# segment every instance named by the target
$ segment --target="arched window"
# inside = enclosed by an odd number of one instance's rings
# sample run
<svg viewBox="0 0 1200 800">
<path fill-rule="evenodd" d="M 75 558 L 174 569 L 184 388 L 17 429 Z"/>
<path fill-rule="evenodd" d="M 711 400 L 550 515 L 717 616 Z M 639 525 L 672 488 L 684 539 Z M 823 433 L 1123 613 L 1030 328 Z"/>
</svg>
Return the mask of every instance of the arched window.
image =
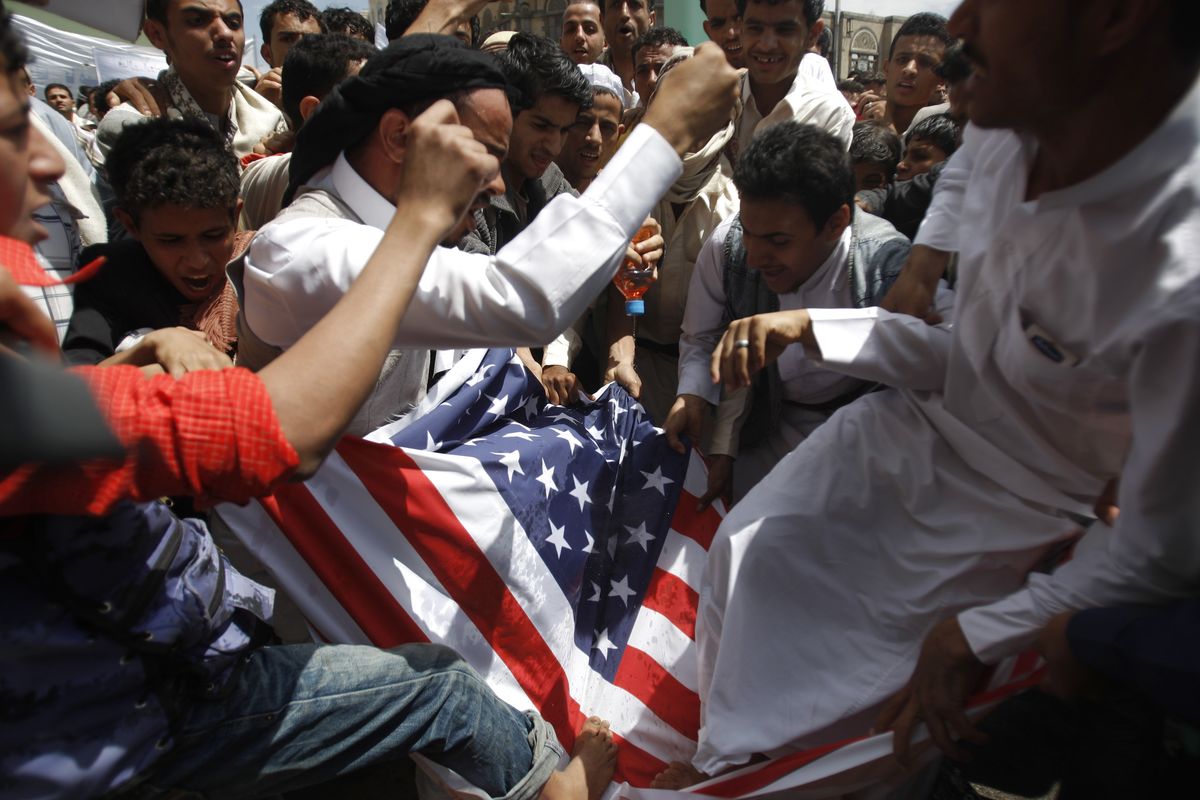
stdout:
<svg viewBox="0 0 1200 800">
<path fill-rule="evenodd" d="M 855 52 L 878 53 L 879 47 L 877 38 L 874 33 L 867 29 L 862 29 L 857 32 L 852 40 L 851 46 L 851 50 Z"/>
</svg>

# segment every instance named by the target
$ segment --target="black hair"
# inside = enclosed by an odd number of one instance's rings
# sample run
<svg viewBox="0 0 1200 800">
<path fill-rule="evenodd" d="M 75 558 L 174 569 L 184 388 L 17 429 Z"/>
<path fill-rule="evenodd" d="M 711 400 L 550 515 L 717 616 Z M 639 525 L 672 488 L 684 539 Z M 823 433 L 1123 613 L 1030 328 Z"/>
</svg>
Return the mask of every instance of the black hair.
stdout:
<svg viewBox="0 0 1200 800">
<path fill-rule="evenodd" d="M 862 93 L 865 89 L 864 85 L 856 80 L 850 79 L 837 82 L 837 90 L 844 92 Z"/>
<path fill-rule="evenodd" d="M 786 120 L 756 134 L 738 158 L 734 173 L 734 182 L 743 198 L 778 201 L 803 206 L 817 229 L 822 229 L 833 215 L 844 205 L 852 205 L 856 187 L 854 173 L 848 157 L 840 140 L 817 126 Z"/>
<path fill-rule="evenodd" d="M 906 147 L 915 139 L 927 140 L 941 149 L 948 157 L 954 153 L 958 146 L 959 126 L 948 114 L 938 114 L 923 119 L 906 133 L 905 142 Z"/>
<path fill-rule="evenodd" d="M 325 30 L 328 33 L 360 38 L 374 45 L 375 37 L 374 30 L 371 24 L 362 14 L 347 7 L 326 8 L 321 15 Z"/>
<path fill-rule="evenodd" d="M 636 54 L 641 47 L 661 47 L 665 45 L 679 47 L 685 47 L 690 46 L 686 38 L 676 29 L 669 27 L 662 27 L 650 29 L 636 39 L 631 48 L 631 56 L 636 62 Z"/>
<path fill-rule="evenodd" d="M 108 112 L 113 107 L 108 104 L 108 96 L 120 82 L 117 78 L 102 83 L 93 90 L 90 96 L 92 103 L 95 107 L 97 112 L 102 115 Z"/>
<path fill-rule="evenodd" d="M 1200 43 L 1195 34 L 1196 29 L 1200 27 L 1200 4 L 1193 0 L 1172 0 L 1169 11 L 1170 25 L 1170 40 L 1178 55 L 1188 66 L 1195 66 L 1200 60 Z"/>
<path fill-rule="evenodd" d="M 893 38 L 889 50 L 889 61 L 894 55 L 896 44 L 903 36 L 931 36 L 939 39 L 948 48 L 956 41 L 949 33 L 947 29 L 947 19 L 941 15 L 929 12 L 922 12 L 913 15 L 906 20 Z"/>
<path fill-rule="evenodd" d="M 824 0 L 803 0 L 803 15 L 810 29 L 820 18 L 824 10 Z M 768 5 L 777 5 L 788 0 L 737 0 L 737 9 L 739 16 L 744 16 L 748 5 L 752 3 L 762 3 Z"/>
<path fill-rule="evenodd" d="M 146 0 L 145 13 L 146 18 L 160 23 L 165 26 L 167 23 L 167 7 L 170 0 Z M 241 0 L 238 0 L 239 11 L 242 7 Z"/>
<path fill-rule="evenodd" d="M 707 5 L 706 0 L 699 0 L 699 3 L 702 11 L 707 17 Z"/>
<path fill-rule="evenodd" d="M 275 22 L 276 15 L 295 15 L 301 22 L 311 19 L 316 20 L 322 33 L 326 31 L 325 25 L 320 10 L 307 0 L 275 0 L 265 7 L 260 16 L 260 27 L 262 35 L 262 43 L 269 46 Z"/>
<path fill-rule="evenodd" d="M 882 165 L 889 176 L 894 174 L 903 154 L 901 139 L 892 129 L 875 121 L 865 121 L 854 124 L 853 128 L 850 158 L 853 165 L 867 163 Z"/>
<path fill-rule="evenodd" d="M 402 36 L 415 21 L 427 4 L 429 0 L 389 0 L 385 12 L 385 32 L 389 41 L 394 41 Z M 469 21 L 471 36 L 470 46 L 477 49 L 482 42 L 481 27 L 478 16 L 473 16 Z"/>
<path fill-rule="evenodd" d="M 301 100 L 307 96 L 323 98 L 339 83 L 347 77 L 350 62 L 368 59 L 377 52 L 373 46 L 359 39 L 337 34 L 306 34 L 289 50 L 284 62 L 284 71 L 287 77 L 283 84 L 282 97 L 283 109 L 294 129 L 298 129 L 303 123 L 300 111 Z"/>
<path fill-rule="evenodd" d="M 427 4 L 428 0 L 389 0 L 385 13 L 385 28 L 387 37 L 390 42 L 400 38 L 416 19 Z"/>
<path fill-rule="evenodd" d="M 820 54 L 824 58 L 828 59 L 832 48 L 832 33 L 829 27 L 824 27 L 817 40 L 816 44 Z"/>
<path fill-rule="evenodd" d="M 886 77 L 880 72 L 860 73 L 858 80 L 865 86 L 868 84 L 877 83 L 886 84 Z"/>
<path fill-rule="evenodd" d="M 73 94 L 68 86 L 60 83 L 51 83 L 46 85 L 43 91 L 43 95 L 44 99 L 49 100 L 49 92 L 53 89 L 61 89 L 67 91 L 68 94 L 73 96 Z"/>
<path fill-rule="evenodd" d="M 958 83 L 969 77 L 973 70 L 973 65 L 965 54 L 963 46 L 960 42 L 956 42 L 948 47 L 941 63 L 934 67 L 933 71 L 937 76 L 950 85 Z"/>
<path fill-rule="evenodd" d="M 12 24 L 12 16 L 6 11 L 0 10 L 0 57 L 4 60 L 3 68 L 6 74 L 12 75 L 24 67 L 28 60 L 28 52 L 21 36 L 16 26 Z"/>
<path fill-rule="evenodd" d="M 510 39 L 507 49 L 496 55 L 510 87 L 509 95 L 514 118 L 521 112 L 535 105 L 541 97 L 547 94 L 554 94 L 585 109 L 591 107 L 593 96 L 592 87 L 581 71 L 557 45 L 546 38 L 518 32 Z"/>
<path fill-rule="evenodd" d="M 205 122 L 193 119 L 156 118 L 124 127 L 114 143 L 106 159 L 108 177 L 117 199 L 117 205 L 137 220 L 143 211 L 171 204 L 190 209 L 234 209 L 239 195 L 239 161 L 225 146 L 222 138 Z"/>
</svg>

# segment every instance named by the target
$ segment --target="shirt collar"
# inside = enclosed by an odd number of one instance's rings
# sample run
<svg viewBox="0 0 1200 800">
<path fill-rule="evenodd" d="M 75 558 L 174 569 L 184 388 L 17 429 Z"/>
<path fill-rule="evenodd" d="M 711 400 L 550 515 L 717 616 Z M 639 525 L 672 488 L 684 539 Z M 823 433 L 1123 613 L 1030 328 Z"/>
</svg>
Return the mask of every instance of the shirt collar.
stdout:
<svg viewBox="0 0 1200 800">
<path fill-rule="evenodd" d="M 330 177 L 337 195 L 351 208 L 364 223 L 385 231 L 395 213 L 395 206 L 380 194 L 350 165 L 343 151 L 336 160 Z"/>
<path fill-rule="evenodd" d="M 831 291 L 838 291 L 845 285 L 848 279 L 846 266 L 849 253 L 852 235 L 852 225 L 848 225 L 829 256 L 813 274 L 792 294 L 803 295 L 826 288 Z"/>
</svg>

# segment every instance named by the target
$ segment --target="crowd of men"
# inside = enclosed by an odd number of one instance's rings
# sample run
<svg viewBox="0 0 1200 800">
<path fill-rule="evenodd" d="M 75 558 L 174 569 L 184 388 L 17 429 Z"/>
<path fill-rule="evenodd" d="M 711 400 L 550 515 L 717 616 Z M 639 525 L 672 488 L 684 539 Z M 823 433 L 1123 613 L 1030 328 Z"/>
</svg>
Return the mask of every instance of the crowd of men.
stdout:
<svg viewBox="0 0 1200 800">
<path fill-rule="evenodd" d="M 701 508 L 721 499 L 729 509 L 710 549 L 696 618 L 702 726 L 694 759 L 671 765 L 653 785 L 676 790 L 764 758 L 891 728 L 902 765 L 919 724 L 948 757 L 914 796 L 973 798 L 980 782 L 1033 796 L 1058 783 L 1067 797 L 1157 796 L 1180 764 L 1197 764 L 1180 726 L 1200 722 L 1200 462 L 1200 62 L 1193 0 L 964 0 L 950 19 L 918 12 L 895 32 L 882 73 L 834 76 L 821 0 L 700 0 L 710 44 L 694 47 L 641 0 L 574 0 L 564 9 L 561 39 L 479 30 L 484 0 L 391 0 L 383 50 L 362 15 L 296 0 L 272 1 L 260 17 L 264 74 L 242 68 L 246 21 L 240 0 L 147 0 L 143 31 L 171 65 L 165 72 L 90 88 L 31 84 L 20 34 L 0 5 L 0 325 L 5 331 L 0 533 L 0 794 L 13 797 L 272 796 L 395 765 L 418 752 L 495 797 L 599 798 L 612 778 L 616 744 L 605 720 L 589 718 L 568 755 L 543 719 L 504 704 L 454 652 L 431 644 L 379 649 L 314 643 L 286 593 L 263 590 L 272 578 L 205 509 L 218 500 L 242 502 L 312 473 L 342 434 L 364 435 L 411 412 L 466 347 L 513 346 L 553 403 L 571 405 L 610 381 L 636 396 L 676 449 L 699 448 L 709 467 Z M 964 711 L 989 666 L 1036 646 L 1047 661 L 1044 683 L 979 723 Z M 624 265 L 657 271 L 642 316 L 630 316 L 611 278 Z M 68 380 L 35 351 L 75 366 Z"/>
</svg>

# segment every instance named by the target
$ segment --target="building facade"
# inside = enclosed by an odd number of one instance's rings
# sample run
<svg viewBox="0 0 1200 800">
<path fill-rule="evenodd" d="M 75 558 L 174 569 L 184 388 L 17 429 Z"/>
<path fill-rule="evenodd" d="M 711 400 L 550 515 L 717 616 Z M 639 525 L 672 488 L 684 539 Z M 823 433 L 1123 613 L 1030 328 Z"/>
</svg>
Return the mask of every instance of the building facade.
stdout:
<svg viewBox="0 0 1200 800">
<path fill-rule="evenodd" d="M 846 12 L 841 13 L 839 21 L 832 12 L 826 12 L 823 16 L 826 24 L 834 34 L 834 48 L 831 57 L 835 75 L 840 81 L 853 72 L 882 72 L 894 37 L 908 17 L 902 16 L 892 16 L 884 17 Z"/>
<path fill-rule="evenodd" d="M 843 79 L 852 71 L 882 71 L 894 36 L 907 18 L 902 16 L 883 17 L 843 11 L 837 19 L 833 11 L 827 11 L 822 17 L 834 35 L 834 47 L 830 57 L 836 78 Z M 489 5 L 480 15 L 481 29 L 485 36 L 497 30 L 516 30 L 533 33 L 557 40 L 561 31 L 562 17 L 569 0 L 520 0 Z M 372 22 L 383 23 L 387 0 L 370 0 L 370 17 Z M 653 4 L 660 25 L 668 18 L 663 0 L 654 0 Z M 694 3 L 698 4 L 698 0 L 671 0 L 671 4 Z"/>
</svg>

